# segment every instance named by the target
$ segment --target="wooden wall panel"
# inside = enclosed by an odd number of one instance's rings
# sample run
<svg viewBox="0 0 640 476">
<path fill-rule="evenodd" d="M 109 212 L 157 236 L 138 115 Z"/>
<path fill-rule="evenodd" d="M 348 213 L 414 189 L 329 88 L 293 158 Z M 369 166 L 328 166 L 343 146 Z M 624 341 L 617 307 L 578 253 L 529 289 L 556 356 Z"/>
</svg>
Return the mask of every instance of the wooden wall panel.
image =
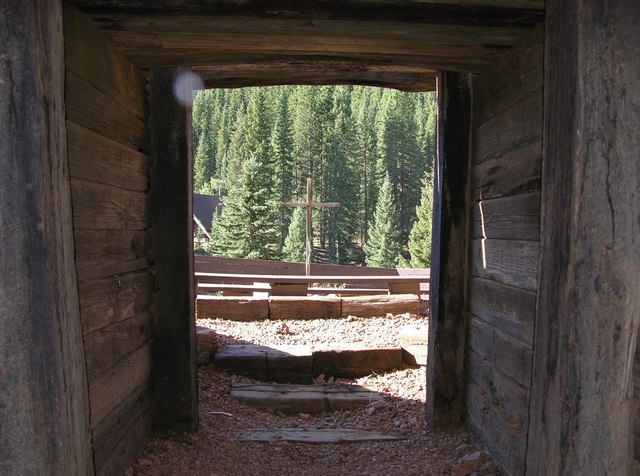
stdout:
<svg viewBox="0 0 640 476">
<path fill-rule="evenodd" d="M 149 206 L 148 109 L 144 79 L 112 44 L 104 39 L 87 20 L 67 4 L 65 11 L 67 134 L 79 297 L 89 389 L 95 470 L 98 475 L 120 474 L 143 449 L 151 433 L 152 423 L 151 408 L 154 280 L 151 267 L 151 235 Z"/>
<path fill-rule="evenodd" d="M 542 151 L 542 74 L 543 30 L 539 27 L 523 43 L 504 55 L 491 71 L 474 81 L 474 116 L 471 189 L 472 205 L 469 301 L 470 321 L 466 360 L 470 383 L 467 388 L 466 399 L 469 427 L 478 440 L 493 453 L 505 474 L 523 474 L 526 451 L 526 436 L 528 429 L 540 233 L 540 186 Z"/>
<path fill-rule="evenodd" d="M 64 92 L 64 62 L 63 15 L 60 1 L 2 1 L 0 5 L 0 127 L 2 134 L 0 141 L 0 284 L 0 475 L 93 475 L 90 441 L 89 408 L 79 312 L 77 283 L 74 265 L 73 232 L 66 143 Z"/>
</svg>

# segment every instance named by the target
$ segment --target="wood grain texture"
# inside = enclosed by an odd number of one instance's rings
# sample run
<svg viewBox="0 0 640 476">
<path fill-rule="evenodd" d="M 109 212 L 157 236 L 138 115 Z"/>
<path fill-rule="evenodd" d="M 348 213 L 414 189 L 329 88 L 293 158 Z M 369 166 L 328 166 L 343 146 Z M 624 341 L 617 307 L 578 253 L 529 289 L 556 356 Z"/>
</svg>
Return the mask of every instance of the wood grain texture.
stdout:
<svg viewBox="0 0 640 476">
<path fill-rule="evenodd" d="M 79 280 L 86 281 L 98 278 L 111 277 L 145 269 L 149 267 L 150 259 L 151 237 L 150 230 L 131 231 L 127 230 L 76 230 L 74 234 L 76 243 L 76 266 Z"/>
<path fill-rule="evenodd" d="M 127 470 L 133 460 L 134 462 L 144 450 L 147 444 L 147 439 L 153 428 L 153 418 L 152 411 L 149 409 L 133 422 L 124 436 L 118 441 L 116 446 L 111 454 L 106 457 L 101 466 L 96 466 L 96 476 L 103 475 L 108 476 L 120 473 Z"/>
<path fill-rule="evenodd" d="M 144 118 L 136 116 L 134 112 L 129 109 L 126 104 L 121 104 L 86 80 L 69 71 L 66 77 L 67 116 L 69 120 L 94 132 L 105 136 L 110 139 L 137 150 L 148 151 L 148 138 Z M 139 78 L 139 87 L 143 85 L 142 78 Z"/>
<path fill-rule="evenodd" d="M 502 474 L 513 476 L 522 474 L 525 463 L 526 443 L 526 435 L 522 429 L 508 423 L 509 419 L 500 408 L 492 404 L 481 387 L 471 382 L 466 394 L 466 403 L 468 410 L 468 426 L 471 433 L 478 440 L 492 443 L 487 448 L 499 464 Z"/>
<path fill-rule="evenodd" d="M 145 99 L 144 83 L 140 74 L 126 58 L 104 36 L 97 31 L 94 23 L 72 6 L 69 2 L 64 2 L 64 11 L 65 55 L 66 68 L 109 97 L 125 109 L 140 118 L 144 118 L 148 113 L 148 105 Z"/>
<path fill-rule="evenodd" d="M 79 288 L 82 326 L 84 335 L 114 323 L 123 321 L 149 310 L 153 301 L 153 281 L 151 275 L 146 271 L 141 271 L 80 282 Z"/>
<path fill-rule="evenodd" d="M 130 465 L 133 458 L 121 458 L 118 447 L 127 444 L 134 449 L 141 450 L 140 446 L 145 444 L 146 440 L 145 435 L 140 435 L 133 441 L 132 429 L 141 417 L 149 412 L 151 404 L 151 383 L 148 379 L 136 388 L 99 424 L 92 430 L 94 445 L 94 461 L 97 474 L 111 474 L 123 471 Z M 110 473 L 106 471 L 107 468 L 112 469 L 117 465 L 119 470 L 114 470 Z"/>
<path fill-rule="evenodd" d="M 67 122 L 70 171 L 72 177 L 138 192 L 147 192 L 149 182 L 148 159 L 145 155 L 131 148 L 69 121 Z"/>
<path fill-rule="evenodd" d="M 92 0 L 75 0 L 74 4 L 91 16 L 103 33 L 140 69 L 194 67 L 202 76 L 207 87 L 231 87 L 280 84 L 363 84 L 391 87 L 410 91 L 434 89 L 433 72 L 437 70 L 476 72 L 484 70 L 503 50 L 516 44 L 532 28 L 543 21 L 542 1 L 461 2 L 442 4 L 423 2 L 348 1 L 337 4 L 330 2 L 300 3 L 287 0 L 264 2 L 222 2 L 208 3 L 188 2 L 155 5 L 136 2 L 109 4 Z M 431 69 L 428 74 L 414 73 L 417 67 Z M 332 66 L 348 61 L 350 66 Z"/>
<path fill-rule="evenodd" d="M 470 310 L 472 314 L 481 319 L 486 323 L 509 335 L 517 338 L 532 346 L 536 303 L 536 293 L 482 278 L 472 277 L 470 281 Z"/>
<path fill-rule="evenodd" d="M 640 234 L 638 215 L 640 208 L 640 163 L 638 159 L 640 110 L 630 98 L 640 97 L 640 58 L 636 53 L 640 47 L 640 3 L 630 0 L 585 2 L 578 0 L 564 2 L 549 0 L 547 6 L 545 64 L 545 140 L 542 203 L 542 233 L 535 343 L 535 353 L 527 465 L 529 474 L 575 474 L 588 472 L 602 474 L 632 474 L 633 401 L 632 396 L 633 357 L 640 315 Z"/>
<path fill-rule="evenodd" d="M 469 341 L 469 347 L 476 352 L 496 368 L 526 388 L 530 388 L 531 384 L 532 352 L 531 346 L 526 343 L 508 335 L 482 321 L 472 316 L 470 324 Z"/>
<path fill-rule="evenodd" d="M 0 239 L 2 243 L 0 283 L 0 406 L 0 474 L 93 474 L 89 427 L 89 409 L 80 322 L 76 273 L 73 265 L 74 251 L 66 143 L 64 89 L 64 52 L 61 1 L 23 2 L 3 1 L 0 7 L 0 41 L 2 48 L 0 67 L 0 126 L 3 132 L 0 148 Z"/>
<path fill-rule="evenodd" d="M 129 354 L 106 372 L 93 379 L 89 386 L 89 391 L 91 407 L 91 422 L 92 428 L 96 428 L 111 412 L 116 411 L 118 407 L 131 393 L 148 379 L 151 371 L 152 363 L 152 342 L 147 342 L 135 351 Z"/>
<path fill-rule="evenodd" d="M 474 205 L 472 212 L 472 238 L 516 240 L 540 241 L 540 192 L 534 192 L 490 200 L 483 200 Z"/>
<path fill-rule="evenodd" d="M 174 431 L 195 431 L 198 422 L 197 367 L 195 336 L 195 292 L 193 267 L 192 168 L 191 111 L 176 102 L 173 94 L 174 70 L 151 70 L 151 113 L 150 120 L 152 152 L 151 179 L 151 191 L 152 204 L 151 215 L 153 256 L 156 273 L 156 312 L 155 329 L 156 349 L 154 363 L 155 388 L 154 415 L 154 426 L 159 433 Z"/>
<path fill-rule="evenodd" d="M 488 239 L 486 240 L 476 239 L 471 241 L 472 267 L 473 276 L 494 280 L 500 283 L 521 288 L 526 290 L 535 291 L 537 283 L 538 249 L 539 245 L 537 241 L 495 240 Z"/>
<path fill-rule="evenodd" d="M 98 375 L 108 370 L 120 360 L 139 347 L 152 336 L 152 315 L 147 311 L 136 315 L 130 318 L 99 329 L 84 336 L 85 354 L 88 378 L 89 382 Z"/>
<path fill-rule="evenodd" d="M 520 149 L 532 143 L 541 141 L 542 135 L 542 103 L 540 95 L 532 95 L 511 104 L 509 108 L 501 112 L 486 122 L 480 124 L 474 135 L 475 139 L 473 146 L 473 163 L 476 165 L 501 156 L 511 151 Z"/>
<path fill-rule="evenodd" d="M 71 185 L 73 204 L 74 226 L 76 230 L 143 230 L 149 227 L 150 221 L 149 212 L 148 195 L 140 192 L 135 192 L 93 182 L 71 178 Z"/>
<path fill-rule="evenodd" d="M 521 432 L 526 432 L 528 425 L 529 413 L 528 415 L 530 393 L 528 389 L 520 385 L 515 381 L 497 369 L 494 365 L 472 350 L 467 353 L 467 363 L 469 367 L 469 372 L 474 383 L 480 386 L 486 394 L 489 401 L 494 405 L 501 408 L 504 413 L 508 416 L 507 423 L 519 426 Z"/>
<path fill-rule="evenodd" d="M 539 191 L 541 186 L 542 141 L 538 140 L 526 144 L 521 147 L 509 150 L 472 167 L 472 195 L 475 200 L 482 200 L 503 197 L 525 193 Z"/>
<path fill-rule="evenodd" d="M 436 161 L 434 188 L 434 207 L 430 304 L 430 320 L 428 344 L 427 387 L 432 390 L 427 394 L 427 425 L 442 426 L 460 421 L 465 413 L 464 404 L 465 371 L 464 366 L 465 341 L 467 330 L 467 313 L 466 309 L 468 269 L 469 204 L 471 101 L 468 75 L 453 73 L 443 73 L 439 76 L 438 91 L 438 157 Z"/>
</svg>

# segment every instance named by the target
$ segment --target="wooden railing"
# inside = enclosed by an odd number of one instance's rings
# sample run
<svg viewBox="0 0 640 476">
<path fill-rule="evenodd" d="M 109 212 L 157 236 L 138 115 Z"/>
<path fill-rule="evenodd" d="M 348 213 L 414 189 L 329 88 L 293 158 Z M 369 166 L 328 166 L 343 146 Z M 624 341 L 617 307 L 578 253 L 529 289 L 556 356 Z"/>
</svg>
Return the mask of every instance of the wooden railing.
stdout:
<svg viewBox="0 0 640 476">
<path fill-rule="evenodd" d="M 195 278 L 199 293 L 222 292 L 227 295 L 250 294 L 256 292 L 280 295 L 334 294 L 345 295 L 368 294 L 420 294 L 424 299 L 429 291 L 429 269 L 376 268 L 335 265 L 311 264 L 311 276 L 305 276 L 305 263 L 293 263 L 276 261 L 236 259 L 204 256 L 196 256 L 194 260 Z"/>
</svg>

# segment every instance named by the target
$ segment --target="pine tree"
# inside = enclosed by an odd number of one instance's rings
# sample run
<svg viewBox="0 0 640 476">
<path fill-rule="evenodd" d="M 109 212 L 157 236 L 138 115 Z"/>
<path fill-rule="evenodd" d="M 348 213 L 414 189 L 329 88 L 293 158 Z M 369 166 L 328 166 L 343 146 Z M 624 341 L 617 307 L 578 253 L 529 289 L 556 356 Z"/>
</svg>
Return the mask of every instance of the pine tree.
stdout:
<svg viewBox="0 0 640 476">
<path fill-rule="evenodd" d="M 408 246 L 411 257 L 409 264 L 411 268 L 428 268 L 431 264 L 432 221 L 433 209 L 433 189 L 431 176 L 427 175 L 423 181 L 422 186 L 422 192 L 420 204 L 416 209 L 417 220 L 413 226 L 410 233 Z"/>
<path fill-rule="evenodd" d="M 240 186 L 233 189 L 225 199 L 220 225 L 221 229 L 219 247 L 221 256 L 237 258 L 266 259 L 279 259 L 279 238 L 276 230 L 278 205 L 274 200 L 268 187 L 269 179 L 265 172 L 269 169 L 257 157 L 246 161 L 243 168 Z"/>
<path fill-rule="evenodd" d="M 288 233 L 285 240 L 285 244 L 283 250 L 283 260 L 291 262 L 304 262 L 306 257 L 306 216 L 305 209 L 301 208 L 295 208 L 293 212 L 293 217 L 288 228 Z"/>
<path fill-rule="evenodd" d="M 393 198 L 390 179 L 388 173 L 384 179 L 379 195 L 373 222 L 369 228 L 369 233 L 367 242 L 364 247 L 367 266 L 380 267 L 395 267 L 401 259 L 400 253 L 402 246 L 401 247 L 400 235 L 397 222 L 398 216 L 397 209 Z"/>
<path fill-rule="evenodd" d="M 277 196 L 280 202 L 290 201 L 293 194 L 294 175 L 293 142 L 289 112 L 289 88 L 280 88 L 277 92 L 274 98 L 278 105 L 276 116 L 270 139 L 270 152 L 274 165 L 275 172 L 273 181 L 274 187 L 274 192 Z M 285 208 L 281 206 L 279 216 L 279 224 L 280 228 L 279 232 L 281 239 L 281 247 L 283 247 L 285 238 L 288 232 L 291 216 Z"/>
</svg>

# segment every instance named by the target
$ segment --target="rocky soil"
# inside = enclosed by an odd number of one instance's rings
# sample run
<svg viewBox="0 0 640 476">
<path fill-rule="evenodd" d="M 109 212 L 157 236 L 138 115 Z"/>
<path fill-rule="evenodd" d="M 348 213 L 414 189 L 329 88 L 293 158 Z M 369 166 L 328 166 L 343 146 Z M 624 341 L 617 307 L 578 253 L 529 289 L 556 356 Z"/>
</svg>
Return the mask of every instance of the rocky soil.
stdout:
<svg viewBox="0 0 640 476">
<path fill-rule="evenodd" d="M 359 409 L 312 415 L 302 413 L 291 416 L 249 408 L 229 399 L 232 381 L 252 381 L 244 377 L 230 376 L 216 372 L 210 364 L 199 369 L 200 426 L 197 433 L 176 435 L 172 438 L 152 440 L 144 453 L 126 474 L 158 476 L 181 475 L 441 475 L 497 474 L 495 467 L 485 454 L 477 451 L 463 427 L 433 433 L 426 429 L 424 412 L 426 374 L 424 368 L 406 368 L 380 375 L 374 374 L 353 381 L 337 380 L 345 383 L 354 382 L 384 394 L 385 400 Z M 402 327 L 426 325 L 426 319 L 411 314 L 376 318 L 350 318 L 337 320 L 286 321 L 241 323 L 222 320 L 199 320 L 197 324 L 217 330 L 220 346 L 241 342 L 249 342 L 266 345 L 363 342 L 372 345 L 398 345 L 398 336 Z M 358 429 L 403 435 L 404 439 L 399 441 L 338 444 L 272 443 L 241 442 L 234 439 L 239 430 L 285 428 L 312 429 Z M 317 379 L 317 383 L 334 380 L 325 376 Z"/>
</svg>

